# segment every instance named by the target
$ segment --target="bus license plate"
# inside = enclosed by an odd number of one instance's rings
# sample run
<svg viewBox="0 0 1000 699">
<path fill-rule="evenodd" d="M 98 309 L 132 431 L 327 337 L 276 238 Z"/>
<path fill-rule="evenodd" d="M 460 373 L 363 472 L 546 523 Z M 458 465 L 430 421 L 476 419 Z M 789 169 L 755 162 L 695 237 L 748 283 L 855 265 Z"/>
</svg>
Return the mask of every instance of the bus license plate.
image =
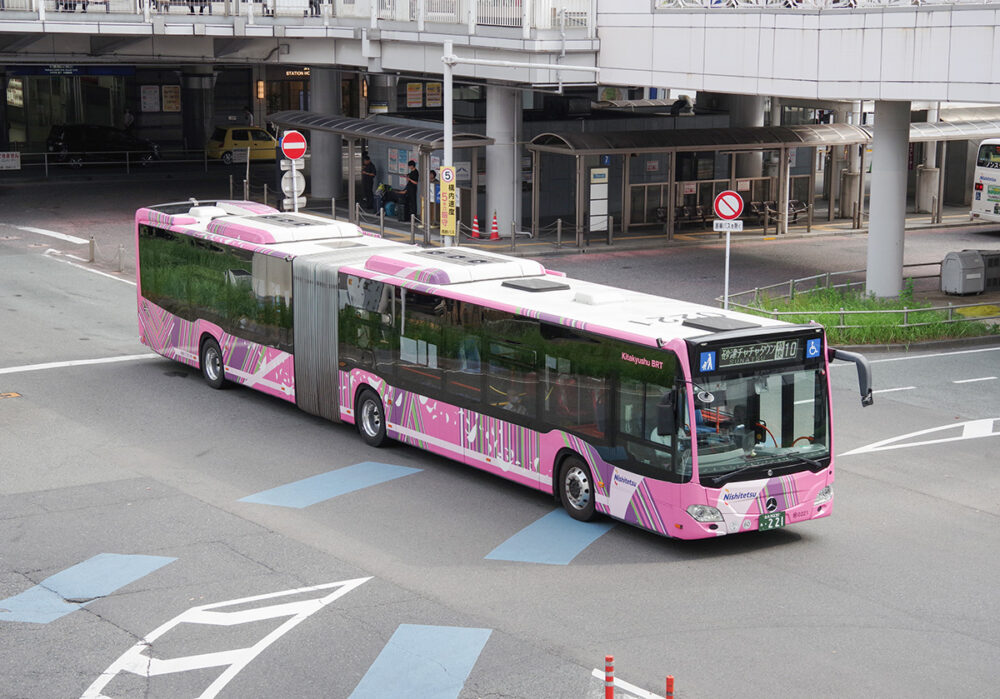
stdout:
<svg viewBox="0 0 1000 699">
<path fill-rule="evenodd" d="M 759 515 L 759 531 L 766 531 L 784 527 L 785 523 L 785 512 L 778 512 L 774 513 L 770 513 Z"/>
</svg>

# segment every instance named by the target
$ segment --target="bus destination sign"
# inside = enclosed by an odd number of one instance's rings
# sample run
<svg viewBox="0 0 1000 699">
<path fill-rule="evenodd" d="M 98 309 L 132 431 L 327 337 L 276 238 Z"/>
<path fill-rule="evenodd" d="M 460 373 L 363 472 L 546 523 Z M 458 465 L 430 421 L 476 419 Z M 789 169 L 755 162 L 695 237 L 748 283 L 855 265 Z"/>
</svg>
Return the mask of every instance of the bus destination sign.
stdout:
<svg viewBox="0 0 1000 699">
<path fill-rule="evenodd" d="M 759 364 L 800 359 L 800 349 L 802 344 L 800 339 L 783 339 L 772 341 L 739 346 L 723 347 L 719 349 L 718 369 L 735 368 Z"/>
</svg>

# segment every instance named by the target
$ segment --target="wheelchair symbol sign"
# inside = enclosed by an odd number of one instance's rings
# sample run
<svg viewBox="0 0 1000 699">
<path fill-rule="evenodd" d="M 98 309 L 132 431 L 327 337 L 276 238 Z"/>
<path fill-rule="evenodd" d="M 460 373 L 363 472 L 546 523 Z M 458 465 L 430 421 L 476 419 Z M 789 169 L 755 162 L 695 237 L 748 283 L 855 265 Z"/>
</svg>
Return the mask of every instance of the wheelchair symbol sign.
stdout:
<svg viewBox="0 0 1000 699">
<path fill-rule="evenodd" d="M 716 352 L 702 352 L 700 355 L 700 372 L 707 372 L 714 371 L 716 367 Z"/>
<path fill-rule="evenodd" d="M 821 355 L 822 339 L 809 339 L 806 344 L 806 359 L 818 358 Z"/>
</svg>

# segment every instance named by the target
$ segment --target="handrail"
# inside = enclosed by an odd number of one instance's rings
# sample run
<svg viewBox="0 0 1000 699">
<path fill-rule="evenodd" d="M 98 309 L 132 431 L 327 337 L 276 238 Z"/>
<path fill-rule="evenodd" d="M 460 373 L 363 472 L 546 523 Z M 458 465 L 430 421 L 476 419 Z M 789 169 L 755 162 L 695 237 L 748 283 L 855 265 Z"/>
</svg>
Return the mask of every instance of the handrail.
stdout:
<svg viewBox="0 0 1000 699">
<path fill-rule="evenodd" d="M 343 20 L 362 20 L 377 29 L 380 22 L 413 23 L 416 30 L 423 31 L 425 23 L 467 26 L 472 34 L 478 25 L 518 29 L 529 39 L 531 30 L 557 31 L 563 35 L 569 30 L 585 30 L 588 38 L 593 38 L 597 0 L 239 0 L 3 0 L 0 4 L 0 16 L 31 13 L 41 20 L 58 17 L 59 21 L 92 21 L 107 14 L 139 15 L 144 23 L 153 23 L 157 17 L 169 16 L 172 23 L 181 22 L 186 18 L 203 22 L 208 18 L 245 16 L 251 24 L 271 24 L 279 18 L 296 18 L 304 23 L 329 26 L 331 18 Z"/>
</svg>

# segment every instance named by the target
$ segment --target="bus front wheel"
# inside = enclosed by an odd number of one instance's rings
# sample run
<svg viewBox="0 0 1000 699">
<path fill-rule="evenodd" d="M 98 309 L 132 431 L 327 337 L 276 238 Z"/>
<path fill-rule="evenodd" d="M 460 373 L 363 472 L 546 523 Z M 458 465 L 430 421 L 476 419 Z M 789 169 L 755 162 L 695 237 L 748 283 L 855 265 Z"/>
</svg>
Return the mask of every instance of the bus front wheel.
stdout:
<svg viewBox="0 0 1000 699">
<path fill-rule="evenodd" d="M 383 404 L 376 392 L 370 389 L 366 388 L 361 390 L 357 399 L 355 416 L 358 429 L 363 440 L 369 445 L 375 447 L 384 446 L 387 441 L 387 437 Z"/>
<path fill-rule="evenodd" d="M 582 459 L 573 456 L 565 459 L 562 464 L 559 477 L 560 498 L 563 506 L 572 518 L 582 521 L 589 521 L 594 517 L 596 503 L 592 477 L 589 467 Z"/>
<path fill-rule="evenodd" d="M 214 389 L 222 389 L 225 380 L 223 364 L 223 356 L 218 343 L 214 338 L 209 337 L 202 344 L 200 356 L 200 365 L 202 374 L 204 379 L 209 386 Z"/>
</svg>

